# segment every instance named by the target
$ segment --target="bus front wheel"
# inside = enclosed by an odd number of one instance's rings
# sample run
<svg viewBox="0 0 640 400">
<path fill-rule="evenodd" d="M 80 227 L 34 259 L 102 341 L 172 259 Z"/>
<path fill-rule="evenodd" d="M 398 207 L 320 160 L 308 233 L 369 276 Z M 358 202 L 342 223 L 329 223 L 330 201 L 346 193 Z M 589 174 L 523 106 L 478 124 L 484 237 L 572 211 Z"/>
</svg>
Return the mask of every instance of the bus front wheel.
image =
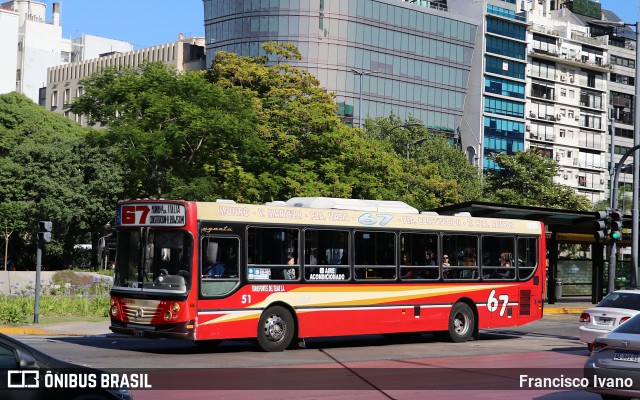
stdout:
<svg viewBox="0 0 640 400">
<path fill-rule="evenodd" d="M 454 304 L 449 317 L 449 327 L 448 332 L 450 340 L 457 343 L 469 341 L 473 333 L 475 325 L 475 320 L 473 312 L 468 304 L 461 302 Z"/>
<path fill-rule="evenodd" d="M 295 325 L 294 319 L 289 310 L 281 306 L 274 306 L 266 309 L 261 316 L 258 325 L 257 340 L 259 345 L 262 350 L 271 352 L 284 351 L 291 343 L 294 337 Z"/>
</svg>

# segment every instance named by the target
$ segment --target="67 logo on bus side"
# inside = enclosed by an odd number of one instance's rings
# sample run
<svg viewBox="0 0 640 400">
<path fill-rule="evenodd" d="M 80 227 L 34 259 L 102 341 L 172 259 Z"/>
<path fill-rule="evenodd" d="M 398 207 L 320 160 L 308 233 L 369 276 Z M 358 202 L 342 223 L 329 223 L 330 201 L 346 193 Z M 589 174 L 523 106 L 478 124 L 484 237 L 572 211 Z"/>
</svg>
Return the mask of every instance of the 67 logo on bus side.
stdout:
<svg viewBox="0 0 640 400">
<path fill-rule="evenodd" d="M 496 291 L 495 289 L 490 292 L 489 297 L 487 301 L 487 308 L 489 312 L 496 312 L 500 308 L 499 316 L 504 316 L 509 300 L 509 294 L 501 294 L 496 297 Z"/>
</svg>

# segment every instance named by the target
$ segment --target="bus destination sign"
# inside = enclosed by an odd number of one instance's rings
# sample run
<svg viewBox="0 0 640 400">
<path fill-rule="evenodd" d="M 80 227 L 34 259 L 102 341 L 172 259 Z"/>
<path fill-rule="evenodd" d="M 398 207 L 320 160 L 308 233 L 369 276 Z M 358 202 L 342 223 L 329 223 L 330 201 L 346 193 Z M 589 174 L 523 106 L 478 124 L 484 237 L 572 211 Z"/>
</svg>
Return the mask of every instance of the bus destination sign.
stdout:
<svg viewBox="0 0 640 400">
<path fill-rule="evenodd" d="M 116 220 L 117 225 L 122 226 L 157 226 L 182 227 L 186 225 L 186 208 L 183 204 L 167 203 L 137 203 L 133 204 L 123 204 L 118 206 Z"/>
</svg>

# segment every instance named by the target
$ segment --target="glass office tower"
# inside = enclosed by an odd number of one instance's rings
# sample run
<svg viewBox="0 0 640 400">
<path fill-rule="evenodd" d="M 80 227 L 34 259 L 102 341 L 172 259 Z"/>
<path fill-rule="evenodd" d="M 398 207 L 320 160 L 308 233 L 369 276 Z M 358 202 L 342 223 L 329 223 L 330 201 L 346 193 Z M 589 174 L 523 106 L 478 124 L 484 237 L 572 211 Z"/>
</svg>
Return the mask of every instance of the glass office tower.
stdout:
<svg viewBox="0 0 640 400">
<path fill-rule="evenodd" d="M 516 0 L 488 0 L 480 1 L 458 0 L 447 0 L 451 9 L 468 16 L 478 16 L 483 19 L 479 27 L 481 33 L 478 37 L 477 46 L 483 48 L 482 56 L 475 59 L 472 71 L 469 98 L 465 106 L 463 126 L 467 127 L 468 135 L 478 140 L 477 148 L 471 139 L 464 148 L 470 160 L 475 160 L 479 168 L 494 169 L 496 165 L 490 156 L 494 153 L 503 153 L 512 154 L 525 149 L 525 109 L 526 99 L 527 39 L 526 34 L 528 25 L 525 14 L 517 11 Z"/>
<path fill-rule="evenodd" d="M 296 44 L 304 59 L 293 64 L 309 70 L 329 92 L 335 93 L 339 111 L 345 121 L 357 126 L 367 117 L 388 117 L 392 112 L 404 120 L 412 116 L 420 120 L 431 129 L 452 134 L 459 131 L 476 41 L 478 20 L 448 12 L 446 1 L 353 0 L 204 0 L 207 64 L 211 62 L 217 51 L 228 51 L 247 56 L 265 55 L 260 44 L 269 41 L 278 41 Z"/>
</svg>

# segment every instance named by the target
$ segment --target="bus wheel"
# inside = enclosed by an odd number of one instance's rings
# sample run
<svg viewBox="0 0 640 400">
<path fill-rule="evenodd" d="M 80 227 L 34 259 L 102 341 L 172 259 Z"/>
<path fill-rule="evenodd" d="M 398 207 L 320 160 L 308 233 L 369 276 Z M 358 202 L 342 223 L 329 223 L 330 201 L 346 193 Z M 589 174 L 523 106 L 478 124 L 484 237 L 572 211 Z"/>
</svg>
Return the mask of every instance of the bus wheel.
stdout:
<svg viewBox="0 0 640 400">
<path fill-rule="evenodd" d="M 470 307 L 466 303 L 460 302 L 454 305 L 449 316 L 449 327 L 448 332 L 450 340 L 457 343 L 461 342 L 465 342 L 469 340 L 473 333 L 475 324 L 475 320 L 474 315 Z"/>
<path fill-rule="evenodd" d="M 274 352 L 277 351 L 284 351 L 291 343 L 293 339 L 295 328 L 294 320 L 291 314 L 286 308 L 279 306 L 273 306 L 265 310 L 261 316 L 258 325 L 257 340 L 261 350 Z"/>
</svg>

